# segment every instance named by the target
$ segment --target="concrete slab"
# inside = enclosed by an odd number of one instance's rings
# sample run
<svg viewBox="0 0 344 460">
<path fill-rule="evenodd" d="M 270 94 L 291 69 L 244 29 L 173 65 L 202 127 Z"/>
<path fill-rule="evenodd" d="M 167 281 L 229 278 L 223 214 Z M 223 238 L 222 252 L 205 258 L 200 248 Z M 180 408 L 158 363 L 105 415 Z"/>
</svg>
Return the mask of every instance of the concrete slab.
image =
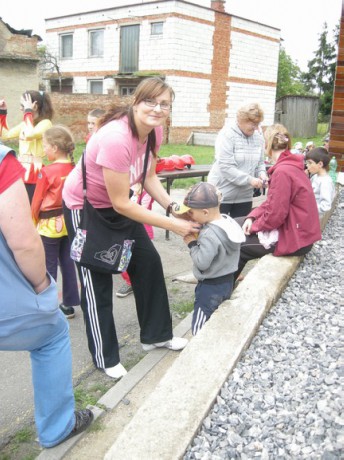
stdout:
<svg viewBox="0 0 344 460">
<path fill-rule="evenodd" d="M 237 361 L 254 336 L 256 331 L 267 312 L 283 290 L 290 277 L 296 269 L 301 259 L 297 257 L 275 258 L 269 255 L 260 260 L 245 278 L 235 291 L 231 300 L 225 302 L 179 355 L 150 396 L 137 412 L 104 457 L 107 460 L 114 460 L 126 458 L 146 460 L 167 460 L 181 458 L 204 418 L 213 404 L 219 390 L 234 367 Z"/>
</svg>

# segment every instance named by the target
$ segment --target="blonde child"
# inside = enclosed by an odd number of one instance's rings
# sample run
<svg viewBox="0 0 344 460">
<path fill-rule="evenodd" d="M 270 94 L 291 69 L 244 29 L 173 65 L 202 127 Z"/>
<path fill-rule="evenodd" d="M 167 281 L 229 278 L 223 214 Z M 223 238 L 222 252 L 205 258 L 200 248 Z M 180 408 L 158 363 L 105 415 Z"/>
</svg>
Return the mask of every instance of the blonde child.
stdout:
<svg viewBox="0 0 344 460">
<path fill-rule="evenodd" d="M 86 145 L 93 133 L 97 130 L 100 118 L 105 114 L 105 111 L 101 109 L 97 108 L 90 111 L 87 116 L 87 123 L 88 133 L 86 137 Z"/>
<path fill-rule="evenodd" d="M 80 302 L 75 267 L 74 263 L 70 257 L 70 245 L 64 220 L 62 204 L 62 190 L 66 178 L 75 166 L 74 162 L 73 153 L 75 147 L 71 133 L 65 126 L 57 125 L 45 131 L 43 138 L 43 148 L 51 164 L 43 167 L 38 176 L 37 183 L 31 206 L 33 219 L 41 236 L 45 250 L 47 270 L 56 281 L 57 277 L 57 268 L 59 263 L 62 276 L 62 289 L 63 301 L 59 307 L 68 319 L 75 317 L 75 306 L 79 306 Z"/>
<path fill-rule="evenodd" d="M 325 147 L 318 147 L 308 152 L 306 156 L 306 166 L 311 177 L 311 181 L 317 204 L 318 210 L 320 216 L 331 209 L 333 200 L 335 195 L 335 188 L 331 177 L 328 175 L 327 170 L 330 159 L 328 152 Z"/>
</svg>

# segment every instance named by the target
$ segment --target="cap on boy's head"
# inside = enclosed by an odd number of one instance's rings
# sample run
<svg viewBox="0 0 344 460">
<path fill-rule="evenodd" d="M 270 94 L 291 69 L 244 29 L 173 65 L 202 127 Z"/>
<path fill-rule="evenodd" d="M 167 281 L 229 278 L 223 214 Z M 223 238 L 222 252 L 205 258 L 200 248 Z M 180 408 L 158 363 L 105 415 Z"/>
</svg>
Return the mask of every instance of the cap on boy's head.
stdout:
<svg viewBox="0 0 344 460">
<path fill-rule="evenodd" d="M 307 141 L 306 148 L 314 145 L 314 142 L 313 141 L 309 141 L 308 143 Z"/>
<path fill-rule="evenodd" d="M 217 207 L 219 205 L 221 198 L 221 194 L 217 188 L 213 185 L 207 182 L 200 182 L 191 187 L 186 196 L 183 202 L 176 211 L 177 214 L 183 214 L 187 212 L 191 209 L 204 209 Z"/>
<path fill-rule="evenodd" d="M 294 146 L 294 148 L 298 149 L 302 149 L 303 147 L 303 146 L 302 142 L 296 142 Z"/>
</svg>

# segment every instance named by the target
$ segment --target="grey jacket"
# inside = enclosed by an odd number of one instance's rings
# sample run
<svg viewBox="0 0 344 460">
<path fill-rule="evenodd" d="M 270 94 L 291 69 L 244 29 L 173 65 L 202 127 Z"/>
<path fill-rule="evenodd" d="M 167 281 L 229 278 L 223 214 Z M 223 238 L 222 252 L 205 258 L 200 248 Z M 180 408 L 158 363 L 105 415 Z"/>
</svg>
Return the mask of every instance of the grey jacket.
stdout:
<svg viewBox="0 0 344 460">
<path fill-rule="evenodd" d="M 200 232 L 196 244 L 189 243 L 191 257 L 193 261 L 193 273 L 197 280 L 212 279 L 232 273 L 237 270 L 240 252 L 240 243 L 245 241 L 245 236 L 241 228 L 236 221 L 227 215 L 222 215 L 221 219 L 204 225 Z"/>
<path fill-rule="evenodd" d="M 208 181 L 214 185 L 222 192 L 222 203 L 239 203 L 252 201 L 253 197 L 253 189 L 249 182 L 255 177 L 259 177 L 262 172 L 265 172 L 264 155 L 264 140 L 262 135 L 257 131 L 250 137 L 245 136 L 240 129 L 237 124 L 232 126 L 226 125 L 220 130 L 215 143 L 215 160 L 208 176 Z"/>
</svg>

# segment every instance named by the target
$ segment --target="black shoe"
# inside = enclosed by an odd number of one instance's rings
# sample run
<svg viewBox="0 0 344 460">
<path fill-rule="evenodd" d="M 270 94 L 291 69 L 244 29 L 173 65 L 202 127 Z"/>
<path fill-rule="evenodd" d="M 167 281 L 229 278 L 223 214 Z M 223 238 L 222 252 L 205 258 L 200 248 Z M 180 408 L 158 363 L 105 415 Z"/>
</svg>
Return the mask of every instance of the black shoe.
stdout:
<svg viewBox="0 0 344 460">
<path fill-rule="evenodd" d="M 59 307 L 64 314 L 67 319 L 70 319 L 75 317 L 75 312 L 74 307 L 70 306 L 70 307 L 65 306 L 61 303 L 59 306 Z"/>
<path fill-rule="evenodd" d="M 88 409 L 83 409 L 85 410 L 81 410 L 75 411 L 75 424 L 73 429 L 70 434 L 59 443 L 60 444 L 77 435 L 82 432 L 89 427 L 92 422 L 94 418 L 93 412 L 92 411 Z"/>
</svg>

